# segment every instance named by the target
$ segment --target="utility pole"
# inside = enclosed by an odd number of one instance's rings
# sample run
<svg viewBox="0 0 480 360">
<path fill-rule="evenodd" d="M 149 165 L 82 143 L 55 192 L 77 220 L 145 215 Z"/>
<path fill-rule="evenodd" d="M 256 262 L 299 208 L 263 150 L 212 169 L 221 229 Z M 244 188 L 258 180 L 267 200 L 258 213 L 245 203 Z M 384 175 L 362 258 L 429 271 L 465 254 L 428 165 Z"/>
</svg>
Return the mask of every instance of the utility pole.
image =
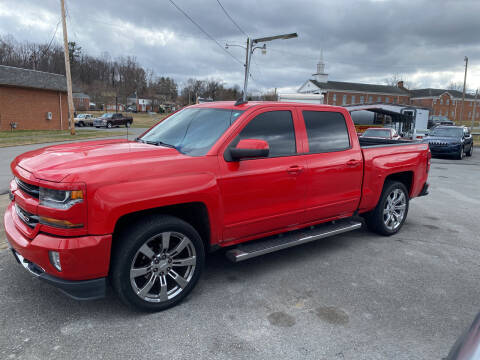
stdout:
<svg viewBox="0 0 480 360">
<path fill-rule="evenodd" d="M 70 62 L 68 44 L 68 40 L 66 23 L 65 14 L 65 9 L 64 0 L 60 0 L 63 29 L 64 47 L 65 66 L 67 85 L 68 110 L 68 117 L 70 133 L 71 135 L 75 135 L 75 130 L 73 117 L 74 111 L 72 88 L 71 74 L 70 67 Z"/>
<path fill-rule="evenodd" d="M 477 89 L 475 94 L 475 98 L 473 107 L 472 120 L 471 130 L 473 131 L 475 119 L 476 113 L 476 109 L 478 94 L 478 89 Z"/>
<path fill-rule="evenodd" d="M 253 53 L 256 49 L 262 49 L 262 53 L 265 54 L 266 52 L 266 44 L 263 44 L 263 46 L 254 46 L 259 43 L 263 43 L 274 40 L 281 39 L 289 39 L 298 37 L 297 33 L 293 33 L 289 34 L 279 35 L 267 37 L 254 39 L 247 38 L 247 42 L 245 50 L 246 50 L 246 60 L 244 65 L 245 69 L 244 87 L 242 101 L 246 103 L 247 99 L 248 81 L 250 74 L 249 70 L 250 68 L 250 64 Z M 231 46 L 238 46 L 244 48 L 240 45 L 232 45 L 226 44 L 225 47 L 227 49 Z"/>
<path fill-rule="evenodd" d="M 462 104 L 460 120 L 461 121 L 463 122 L 464 106 L 465 101 L 466 83 L 467 72 L 468 64 L 468 58 L 466 55 L 464 59 L 465 63 L 465 67 L 464 82 L 463 87 Z"/>
</svg>

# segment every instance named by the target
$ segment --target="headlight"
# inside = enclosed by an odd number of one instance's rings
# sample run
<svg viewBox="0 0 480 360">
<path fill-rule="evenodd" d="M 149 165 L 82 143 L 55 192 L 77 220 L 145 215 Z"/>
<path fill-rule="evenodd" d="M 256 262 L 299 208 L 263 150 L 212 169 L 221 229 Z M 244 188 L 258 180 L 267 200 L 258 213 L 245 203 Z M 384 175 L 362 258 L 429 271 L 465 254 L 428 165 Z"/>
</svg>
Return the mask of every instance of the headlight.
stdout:
<svg viewBox="0 0 480 360">
<path fill-rule="evenodd" d="M 84 198 L 82 190 L 57 190 L 41 187 L 40 186 L 39 197 L 40 206 L 41 205 L 48 207 L 60 209 L 68 209 L 74 205 L 83 202 L 83 198 Z"/>
</svg>

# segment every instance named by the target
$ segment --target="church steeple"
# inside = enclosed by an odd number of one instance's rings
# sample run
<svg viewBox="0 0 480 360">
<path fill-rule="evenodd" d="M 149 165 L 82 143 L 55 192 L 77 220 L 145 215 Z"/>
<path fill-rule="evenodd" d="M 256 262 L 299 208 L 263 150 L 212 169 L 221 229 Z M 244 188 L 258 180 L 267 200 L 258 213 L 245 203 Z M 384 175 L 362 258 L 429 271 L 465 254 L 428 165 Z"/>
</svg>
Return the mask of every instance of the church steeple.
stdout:
<svg viewBox="0 0 480 360">
<path fill-rule="evenodd" d="M 321 49 L 320 58 L 318 63 L 317 64 L 317 71 L 314 75 L 313 73 L 313 79 L 317 81 L 317 82 L 324 83 L 328 82 L 328 74 L 325 73 L 325 65 L 323 57 L 323 49 Z"/>
</svg>

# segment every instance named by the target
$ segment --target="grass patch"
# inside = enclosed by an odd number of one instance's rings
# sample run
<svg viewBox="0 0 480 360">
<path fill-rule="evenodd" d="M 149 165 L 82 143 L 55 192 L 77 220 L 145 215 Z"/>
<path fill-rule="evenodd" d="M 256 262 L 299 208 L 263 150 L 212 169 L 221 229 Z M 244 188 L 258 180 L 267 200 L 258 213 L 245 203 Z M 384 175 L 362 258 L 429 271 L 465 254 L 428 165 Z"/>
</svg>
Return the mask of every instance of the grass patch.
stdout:
<svg viewBox="0 0 480 360">
<path fill-rule="evenodd" d="M 82 130 L 76 129 L 76 135 L 70 135 L 69 130 L 14 130 L 13 132 L 9 131 L 0 131 L 0 147 L 4 147 L 13 146 L 33 144 L 53 142 L 70 141 L 88 139 L 112 137 L 127 135 L 125 130 L 110 132 L 99 130 Z"/>
<path fill-rule="evenodd" d="M 129 116 L 133 117 L 133 121 L 132 128 L 149 128 L 156 124 L 165 118 L 169 114 L 158 114 L 156 113 L 151 115 L 148 113 L 133 113 L 121 112 L 125 116 Z M 94 115 L 95 117 L 99 117 L 106 112 L 100 111 L 84 111 L 78 113 L 86 113 Z"/>
</svg>

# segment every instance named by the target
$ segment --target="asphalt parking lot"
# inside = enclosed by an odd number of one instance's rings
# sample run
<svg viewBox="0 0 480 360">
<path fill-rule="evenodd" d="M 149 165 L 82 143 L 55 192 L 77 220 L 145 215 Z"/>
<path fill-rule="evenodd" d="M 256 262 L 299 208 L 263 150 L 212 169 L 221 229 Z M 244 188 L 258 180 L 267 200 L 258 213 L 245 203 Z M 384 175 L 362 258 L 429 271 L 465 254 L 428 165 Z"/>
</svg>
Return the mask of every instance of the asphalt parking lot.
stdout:
<svg viewBox="0 0 480 360">
<path fill-rule="evenodd" d="M 431 188 L 429 196 L 412 200 L 407 222 L 400 233 L 390 238 L 382 237 L 360 230 L 235 264 L 228 262 L 221 252 L 209 256 L 204 276 L 197 287 L 181 305 L 161 313 L 151 314 L 136 313 L 126 309 L 111 293 L 106 299 L 89 302 L 79 302 L 69 299 L 53 288 L 33 278 L 18 265 L 8 250 L 0 250 L 0 358 L 47 359 L 129 359 L 133 358 L 218 359 L 440 359 L 445 356 L 457 337 L 470 323 L 480 308 L 480 222 L 478 216 L 480 205 L 480 154 L 463 160 L 434 159 L 430 177 Z M 5 205 L 7 201 L 4 194 L 0 203 Z"/>
</svg>

